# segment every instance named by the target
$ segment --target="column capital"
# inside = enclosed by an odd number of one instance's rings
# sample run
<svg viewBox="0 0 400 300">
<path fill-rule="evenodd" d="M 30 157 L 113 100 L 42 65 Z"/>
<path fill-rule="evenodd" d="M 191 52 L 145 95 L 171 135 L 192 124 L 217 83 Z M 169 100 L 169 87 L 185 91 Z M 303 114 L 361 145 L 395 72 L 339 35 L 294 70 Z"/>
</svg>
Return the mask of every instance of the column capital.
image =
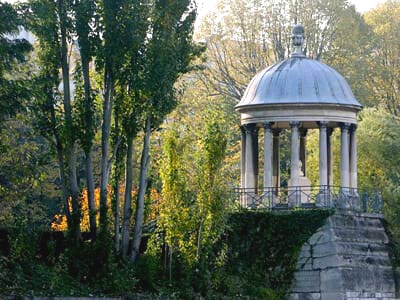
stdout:
<svg viewBox="0 0 400 300">
<path fill-rule="evenodd" d="M 263 125 L 264 129 L 270 129 L 271 130 L 274 123 L 272 122 L 264 122 Z"/>
<path fill-rule="evenodd" d="M 317 121 L 319 128 L 327 128 L 328 126 L 328 122 L 326 121 L 319 121 L 318 123 Z"/>
<path fill-rule="evenodd" d="M 273 128 L 272 130 L 274 138 L 275 137 L 279 137 L 280 133 L 281 133 L 282 129 L 278 128 Z"/>
<path fill-rule="evenodd" d="M 350 131 L 355 132 L 357 129 L 358 125 L 356 124 L 351 124 L 350 129 Z"/>
<path fill-rule="evenodd" d="M 334 128 L 330 127 L 329 128 L 328 126 L 327 131 L 328 136 L 331 136 L 333 134 L 334 130 Z"/>
<path fill-rule="evenodd" d="M 298 128 L 300 126 L 300 122 L 298 121 L 293 121 L 289 122 L 290 127 L 293 128 Z"/>
<path fill-rule="evenodd" d="M 244 124 L 242 125 L 247 133 L 250 133 L 254 132 L 254 131 L 256 127 L 254 123 L 250 123 L 252 124 Z"/>
<path fill-rule="evenodd" d="M 300 136 L 302 137 L 306 137 L 308 130 L 307 128 L 301 128 L 300 131 Z"/>
<path fill-rule="evenodd" d="M 340 124 L 340 127 L 342 131 L 346 130 L 348 131 L 351 125 L 350 123 L 344 122 Z"/>
</svg>

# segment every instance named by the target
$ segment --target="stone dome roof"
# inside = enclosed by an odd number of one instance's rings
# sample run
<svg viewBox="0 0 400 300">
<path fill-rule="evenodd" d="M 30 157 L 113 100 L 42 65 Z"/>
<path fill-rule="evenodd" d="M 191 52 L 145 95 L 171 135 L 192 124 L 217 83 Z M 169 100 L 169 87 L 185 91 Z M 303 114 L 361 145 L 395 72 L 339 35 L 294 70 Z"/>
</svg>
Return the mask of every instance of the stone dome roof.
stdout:
<svg viewBox="0 0 400 300">
<path fill-rule="evenodd" d="M 342 106 L 349 106 L 357 109 L 361 109 L 361 104 L 357 101 L 345 79 L 334 69 L 321 62 L 307 58 L 303 55 L 299 54 L 293 54 L 292 57 L 280 62 L 265 69 L 258 73 L 252 80 L 248 86 L 240 102 L 236 105 L 236 109 L 253 106 L 266 105 L 289 104 L 320 104 L 318 105 L 330 104 Z"/>
</svg>

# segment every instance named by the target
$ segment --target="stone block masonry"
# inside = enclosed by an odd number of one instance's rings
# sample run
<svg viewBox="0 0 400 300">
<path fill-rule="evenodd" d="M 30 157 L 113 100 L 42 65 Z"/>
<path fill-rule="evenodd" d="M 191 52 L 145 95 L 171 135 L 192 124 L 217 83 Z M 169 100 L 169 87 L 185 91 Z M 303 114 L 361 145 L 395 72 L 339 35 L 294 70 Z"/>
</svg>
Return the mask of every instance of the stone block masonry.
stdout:
<svg viewBox="0 0 400 300">
<path fill-rule="evenodd" d="M 326 224 L 322 227 L 304 244 L 298 257 L 297 268 L 288 298 L 292 300 L 364 300 L 368 299 L 389 300 L 396 299 L 396 292 L 395 273 L 389 255 L 389 240 L 382 223 L 383 216 L 379 214 L 366 214 L 338 211 L 327 219 Z"/>
</svg>

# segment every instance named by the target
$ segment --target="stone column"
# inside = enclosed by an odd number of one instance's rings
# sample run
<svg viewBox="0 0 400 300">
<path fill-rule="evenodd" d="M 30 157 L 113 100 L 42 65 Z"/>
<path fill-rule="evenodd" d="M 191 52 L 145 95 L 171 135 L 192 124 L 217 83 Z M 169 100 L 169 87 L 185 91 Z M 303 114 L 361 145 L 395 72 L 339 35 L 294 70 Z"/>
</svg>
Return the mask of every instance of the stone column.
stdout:
<svg viewBox="0 0 400 300">
<path fill-rule="evenodd" d="M 333 170 L 334 166 L 333 149 L 332 140 L 332 136 L 334 129 L 332 128 L 328 128 L 327 132 L 327 136 L 328 160 L 328 185 L 331 187 L 335 186 L 334 185 L 334 175 Z"/>
<path fill-rule="evenodd" d="M 241 183 L 240 188 L 245 188 L 245 176 L 246 154 L 246 131 L 244 126 L 242 126 L 240 127 L 241 131 L 241 159 L 240 163 L 241 167 Z"/>
<path fill-rule="evenodd" d="M 357 144 L 356 133 L 357 125 L 353 123 L 350 129 L 350 187 L 353 189 L 357 189 Z"/>
<path fill-rule="evenodd" d="M 247 124 L 243 126 L 245 126 L 246 134 L 245 141 L 246 139 L 245 160 L 245 184 L 246 192 L 255 192 L 256 183 L 255 172 L 254 168 L 255 164 L 254 159 L 255 161 L 253 146 L 254 148 L 254 143 L 253 141 L 254 135 L 253 133 L 255 126 L 254 124 Z"/>
<path fill-rule="evenodd" d="M 342 123 L 341 126 L 341 165 L 340 184 L 343 191 L 347 191 L 349 189 L 345 189 L 350 186 L 349 177 L 349 147 L 348 140 L 349 142 L 348 133 L 350 125 L 349 123 Z"/>
<path fill-rule="evenodd" d="M 291 181 L 291 186 L 298 186 L 299 182 L 300 173 L 299 166 L 299 127 L 300 123 L 298 122 L 290 122 L 291 130 L 291 165 L 290 163 L 291 169 L 290 179 Z"/>
<path fill-rule="evenodd" d="M 306 147 L 306 143 L 307 129 L 304 128 L 300 130 L 300 160 L 302 163 L 302 168 L 301 170 L 305 177 L 306 176 L 307 176 L 306 170 L 307 172 L 306 163 L 307 151 Z"/>
<path fill-rule="evenodd" d="M 289 207 L 297 206 L 295 205 L 300 204 L 301 200 L 300 198 L 301 194 L 299 188 L 299 179 L 300 175 L 299 162 L 300 162 L 299 157 L 299 128 L 300 122 L 290 122 L 291 130 L 291 153 L 290 176 L 290 183 L 288 191 L 288 203 Z"/>
<path fill-rule="evenodd" d="M 280 186 L 280 135 L 281 129 L 273 129 L 273 165 L 272 169 L 273 173 L 273 186 L 275 189 L 276 195 L 278 195 Z"/>
<path fill-rule="evenodd" d="M 254 177 L 254 181 L 255 193 L 259 192 L 258 191 L 259 163 L 259 147 L 258 136 L 259 128 L 255 126 L 254 125 L 252 133 L 253 137 L 252 139 L 253 145 L 252 150 L 253 148 L 253 163 Z"/>
<path fill-rule="evenodd" d="M 272 123 L 268 122 L 269 123 L 264 123 L 264 180 L 263 184 L 264 192 L 268 189 L 272 187 L 272 181 L 273 159 L 273 143 L 272 128 Z"/>
<path fill-rule="evenodd" d="M 327 129 L 328 123 L 321 121 L 319 124 L 319 185 L 320 185 L 319 189 L 319 193 L 317 197 L 317 205 L 320 206 L 325 207 L 329 206 L 328 179 L 328 160 L 327 133 Z"/>
<path fill-rule="evenodd" d="M 321 190 L 326 190 L 326 186 L 328 185 L 328 161 L 327 132 L 327 127 L 328 123 L 326 122 L 319 122 L 319 182 Z"/>
</svg>

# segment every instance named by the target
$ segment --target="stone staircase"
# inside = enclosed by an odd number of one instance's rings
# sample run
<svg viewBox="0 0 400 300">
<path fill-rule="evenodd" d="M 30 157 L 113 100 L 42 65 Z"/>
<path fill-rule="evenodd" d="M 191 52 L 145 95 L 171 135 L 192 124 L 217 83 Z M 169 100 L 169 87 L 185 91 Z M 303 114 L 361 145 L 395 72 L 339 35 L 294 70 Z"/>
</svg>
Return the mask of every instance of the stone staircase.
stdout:
<svg viewBox="0 0 400 300">
<path fill-rule="evenodd" d="M 315 233 L 302 248 L 297 263 L 297 268 L 291 290 L 288 298 L 294 300 L 333 300 L 396 299 L 396 288 L 394 272 L 389 255 L 389 240 L 382 223 L 383 216 L 379 214 L 365 214 L 345 212 L 337 212 L 328 218 L 326 224 Z"/>
</svg>

